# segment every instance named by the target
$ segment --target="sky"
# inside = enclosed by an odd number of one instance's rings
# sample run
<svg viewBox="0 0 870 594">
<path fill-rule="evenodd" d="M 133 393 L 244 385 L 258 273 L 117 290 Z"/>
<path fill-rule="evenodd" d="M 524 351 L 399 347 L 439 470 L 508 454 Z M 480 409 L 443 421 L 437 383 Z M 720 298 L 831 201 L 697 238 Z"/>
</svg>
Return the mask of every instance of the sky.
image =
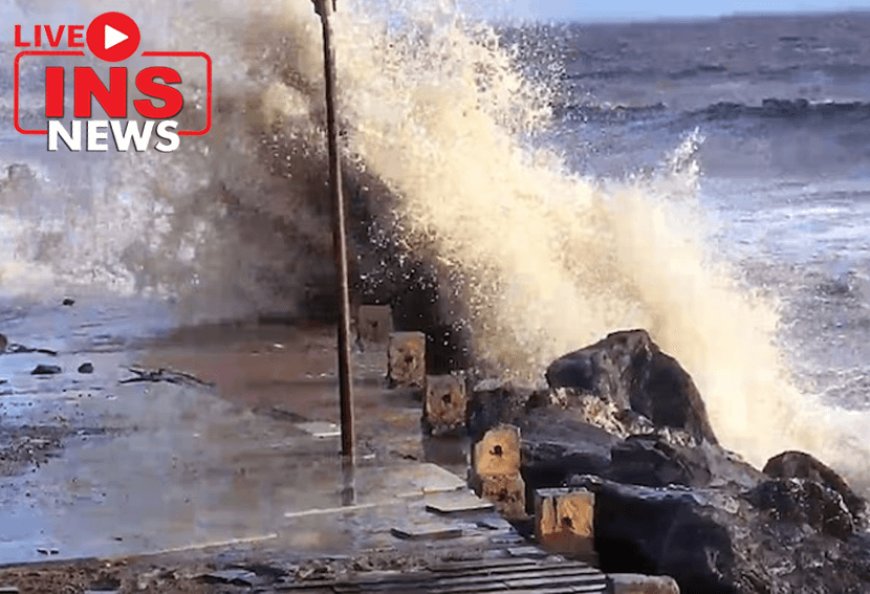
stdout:
<svg viewBox="0 0 870 594">
<path fill-rule="evenodd" d="M 505 0 L 508 5 L 507 11 L 516 16 L 547 20 L 628 20 L 669 18 L 713 17 L 738 13 L 830 11 L 853 8 L 870 10 L 870 0 Z"/>
</svg>

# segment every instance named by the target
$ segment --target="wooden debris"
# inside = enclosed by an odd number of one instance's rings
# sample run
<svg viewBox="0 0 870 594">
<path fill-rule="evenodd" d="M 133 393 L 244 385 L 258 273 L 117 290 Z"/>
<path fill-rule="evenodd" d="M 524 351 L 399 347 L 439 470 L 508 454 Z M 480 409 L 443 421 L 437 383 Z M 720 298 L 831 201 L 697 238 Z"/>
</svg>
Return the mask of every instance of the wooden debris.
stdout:
<svg viewBox="0 0 870 594">
<path fill-rule="evenodd" d="M 121 384 L 127 384 L 143 382 L 149 382 L 156 383 L 163 382 L 175 384 L 194 384 L 207 387 L 213 387 L 212 383 L 206 382 L 189 373 L 175 371 L 170 369 L 160 368 L 155 370 L 132 367 L 126 368 L 136 376 L 120 381 Z"/>
</svg>

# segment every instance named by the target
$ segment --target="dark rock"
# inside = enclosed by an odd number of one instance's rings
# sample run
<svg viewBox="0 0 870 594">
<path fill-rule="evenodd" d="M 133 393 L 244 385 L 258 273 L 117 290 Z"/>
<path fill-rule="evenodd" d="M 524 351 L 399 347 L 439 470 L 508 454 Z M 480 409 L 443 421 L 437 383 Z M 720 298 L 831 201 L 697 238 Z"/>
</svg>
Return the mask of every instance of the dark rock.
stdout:
<svg viewBox="0 0 870 594">
<path fill-rule="evenodd" d="M 656 436 L 637 436 L 615 446 L 611 452 L 612 466 L 608 473 L 609 478 L 618 482 L 653 487 L 665 487 L 669 485 L 682 485 L 694 487 L 704 487 L 709 485 L 713 478 L 712 473 L 701 452 L 697 449 L 679 448 Z"/>
<path fill-rule="evenodd" d="M 653 487 L 665 487 L 669 485 L 681 485 L 689 487 L 705 487 L 733 485 L 742 489 L 754 488 L 764 478 L 762 473 L 721 447 L 707 443 L 692 447 L 679 444 L 660 435 L 643 435 L 630 437 L 613 448 L 611 455 L 611 465 L 605 477 L 618 482 Z"/>
<path fill-rule="evenodd" d="M 469 399 L 466 411 L 466 424 L 473 443 L 479 441 L 487 431 L 501 424 L 507 424 L 518 425 L 524 416 L 534 390 L 514 385 L 510 383 L 502 383 L 495 380 L 486 380 L 475 386 Z"/>
<path fill-rule="evenodd" d="M 815 481 L 799 479 L 774 479 L 763 483 L 747 495 L 747 499 L 759 509 L 770 512 L 774 520 L 792 522 L 809 526 L 818 532 L 842 539 L 850 538 L 855 533 L 855 520 L 838 492 Z"/>
<path fill-rule="evenodd" d="M 46 365 L 40 364 L 30 373 L 33 375 L 54 375 L 62 373 L 62 369 L 58 366 Z"/>
<path fill-rule="evenodd" d="M 746 587 L 743 566 L 751 567 L 752 557 L 743 558 L 735 548 L 729 528 L 734 522 L 734 514 L 724 510 L 728 502 L 712 505 L 701 492 L 675 488 L 661 489 L 623 485 L 585 476 L 578 484 L 595 493 L 595 542 L 603 570 L 608 573 L 640 572 L 655 575 L 670 575 L 676 579 L 682 591 L 710 594 L 755 591 Z M 740 504 L 735 501 L 731 507 L 735 510 Z M 763 567 L 755 569 L 764 576 Z"/>
<path fill-rule="evenodd" d="M 729 489 L 690 489 L 683 487 L 653 488 L 621 484 L 589 476 L 575 479 L 574 484 L 595 493 L 595 544 L 602 570 L 608 573 L 637 573 L 673 576 L 683 592 L 711 594 L 857 594 L 870 591 L 870 558 L 866 542 L 857 537 L 844 541 L 810 529 L 798 522 L 781 522 L 753 506 L 748 499 Z"/>
<path fill-rule="evenodd" d="M 63 300 L 62 305 L 68 307 L 74 306 L 76 302 L 75 300 L 70 298 L 67 298 Z"/>
<path fill-rule="evenodd" d="M 0 353 L 5 352 L 9 344 L 8 338 L 4 335 L 0 333 Z"/>
<path fill-rule="evenodd" d="M 526 485 L 527 496 L 526 500 L 530 505 L 534 500 L 535 489 L 563 487 L 572 476 L 580 474 L 605 474 L 610 466 L 612 448 L 622 440 L 599 427 L 566 416 L 564 411 L 554 408 L 540 408 L 529 411 L 519 422 L 522 436 L 521 472 Z"/>
<path fill-rule="evenodd" d="M 809 454 L 793 451 L 788 451 L 769 460 L 762 471 L 771 478 L 786 479 L 792 478 L 812 480 L 838 492 L 854 519 L 862 525 L 866 522 L 865 516 L 867 505 L 866 501 L 852 490 L 843 478 L 833 470 Z"/>
<path fill-rule="evenodd" d="M 618 410 L 631 410 L 651 420 L 655 426 L 684 430 L 697 440 L 718 443 L 710 424 L 704 403 L 691 377 L 676 360 L 661 351 L 644 330 L 613 333 L 598 343 L 562 357 L 551 364 L 546 373 L 547 380 L 551 388 L 567 388 L 593 395 L 612 403 Z"/>
<path fill-rule="evenodd" d="M 79 366 L 78 373 L 83 374 L 90 374 L 94 373 L 94 367 L 92 363 L 86 362 Z"/>
<path fill-rule="evenodd" d="M 513 425 L 520 428 L 522 437 L 521 473 L 526 484 L 526 502 L 534 502 L 534 489 L 560 487 L 573 475 L 604 473 L 609 466 L 611 449 L 620 439 L 598 427 L 586 422 L 574 411 L 564 409 L 555 394 L 546 390 L 539 390 L 488 380 L 478 384 L 469 400 L 467 411 L 467 426 L 473 443 L 479 441 L 487 431 L 501 424 Z"/>
</svg>

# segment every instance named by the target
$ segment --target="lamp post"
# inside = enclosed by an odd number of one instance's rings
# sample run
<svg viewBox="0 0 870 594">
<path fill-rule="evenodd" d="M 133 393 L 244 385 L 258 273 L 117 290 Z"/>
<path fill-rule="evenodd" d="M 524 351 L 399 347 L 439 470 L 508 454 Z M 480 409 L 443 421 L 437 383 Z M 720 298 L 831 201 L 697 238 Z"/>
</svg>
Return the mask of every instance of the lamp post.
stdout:
<svg viewBox="0 0 870 594">
<path fill-rule="evenodd" d="M 353 459 L 355 446 L 352 374 L 351 363 L 351 322 L 348 253 L 346 231 L 346 210 L 343 192 L 339 145 L 339 133 L 335 108 L 336 84 L 335 54 L 331 16 L 337 9 L 336 0 L 312 0 L 315 10 L 321 19 L 323 39 L 329 170 L 329 183 L 332 201 L 332 214 L 334 253 L 339 294 L 338 361 L 338 372 L 340 392 L 340 404 L 342 456 Z"/>
</svg>

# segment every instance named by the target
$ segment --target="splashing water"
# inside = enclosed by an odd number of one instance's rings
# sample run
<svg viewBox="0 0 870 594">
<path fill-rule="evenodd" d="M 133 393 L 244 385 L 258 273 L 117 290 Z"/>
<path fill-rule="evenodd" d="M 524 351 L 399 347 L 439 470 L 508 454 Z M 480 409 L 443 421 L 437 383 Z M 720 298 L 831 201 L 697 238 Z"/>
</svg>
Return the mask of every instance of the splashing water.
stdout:
<svg viewBox="0 0 870 594">
<path fill-rule="evenodd" d="M 709 254 L 702 212 L 694 199 L 699 172 L 692 155 L 701 139 L 693 135 L 666 160 L 666 176 L 634 181 L 589 180 L 570 172 L 560 153 L 535 145 L 535 135 L 553 122 L 548 109 L 555 86 L 522 76 L 517 55 L 487 26 L 462 19 L 450 2 L 371 2 L 345 0 L 336 18 L 341 110 L 347 160 L 356 172 L 377 179 L 392 195 L 381 206 L 394 210 L 403 244 L 435 265 L 450 301 L 461 304 L 477 356 L 515 377 L 538 378 L 550 360 L 620 329 L 643 327 L 691 372 L 705 398 L 715 428 L 723 443 L 758 464 L 789 447 L 808 450 L 856 477 L 868 448 L 860 438 L 867 416 L 824 407 L 795 388 L 775 341 L 778 323 L 777 306 L 741 285 L 735 272 Z M 126 156 L 87 166 L 105 176 L 106 183 L 55 192 L 56 197 L 85 210 L 44 246 L 44 229 L 24 226 L 15 243 L 17 260 L 42 262 L 70 280 L 89 270 L 95 282 L 106 282 L 120 290 L 150 290 L 193 298 L 191 308 L 224 315 L 297 298 L 330 252 L 322 172 L 322 58 L 319 27 L 308 1 L 264 1 L 242 9 L 228 0 L 179 4 L 158 24 L 176 23 L 169 40 L 209 50 L 216 59 L 216 132 L 173 155 Z M 146 28 L 154 0 L 129 6 L 128 12 Z M 8 193 L 37 191 L 4 188 L 4 205 L 15 201 Z M 98 13 L 97 3 L 78 3 Z"/>
</svg>

